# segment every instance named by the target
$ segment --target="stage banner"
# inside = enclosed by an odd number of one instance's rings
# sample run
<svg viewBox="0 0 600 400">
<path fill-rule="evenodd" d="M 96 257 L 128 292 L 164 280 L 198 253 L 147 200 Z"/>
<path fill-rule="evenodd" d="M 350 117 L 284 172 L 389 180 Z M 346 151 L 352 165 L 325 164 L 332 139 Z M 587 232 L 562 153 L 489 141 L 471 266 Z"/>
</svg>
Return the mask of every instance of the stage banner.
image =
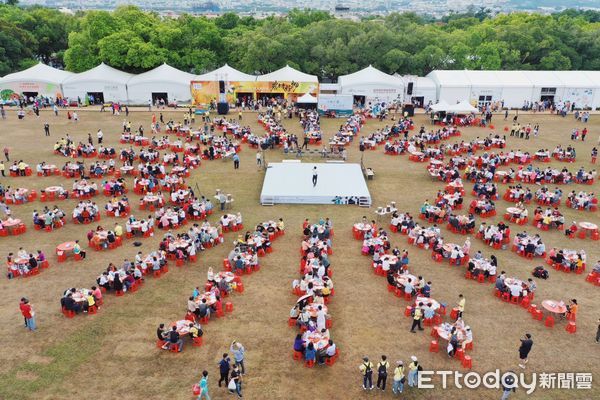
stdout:
<svg viewBox="0 0 600 400">
<path fill-rule="evenodd" d="M 318 83 L 310 82 L 280 81 L 267 82 L 255 81 L 225 81 L 226 101 L 231 104 L 234 104 L 238 93 L 265 94 L 271 93 L 276 94 L 283 94 L 287 99 L 288 95 L 294 98 L 309 92 L 312 96 L 318 96 L 319 88 Z M 218 100 L 219 96 L 219 81 L 191 81 L 191 94 L 194 105 L 202 105 L 210 103 L 213 100 Z"/>
</svg>

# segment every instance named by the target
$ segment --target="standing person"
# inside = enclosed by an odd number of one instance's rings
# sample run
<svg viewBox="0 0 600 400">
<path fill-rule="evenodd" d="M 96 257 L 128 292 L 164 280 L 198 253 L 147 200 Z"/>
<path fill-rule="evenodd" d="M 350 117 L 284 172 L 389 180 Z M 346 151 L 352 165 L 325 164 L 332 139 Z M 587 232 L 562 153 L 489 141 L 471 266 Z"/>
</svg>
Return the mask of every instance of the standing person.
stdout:
<svg viewBox="0 0 600 400">
<path fill-rule="evenodd" d="M 2 177 L 5 177 L 5 166 L 3 161 L 0 161 L 0 173 Z"/>
<path fill-rule="evenodd" d="M 10 161 L 9 154 L 9 147 L 5 146 L 3 150 L 5 158 L 6 158 L 6 161 Z"/>
<path fill-rule="evenodd" d="M 231 377 L 230 381 L 228 385 L 228 389 L 231 394 L 236 393 L 237 393 L 239 399 L 243 397 L 241 391 L 241 385 L 242 383 L 241 374 L 237 365 L 234 365 L 231 373 Z"/>
<path fill-rule="evenodd" d="M 386 355 L 382 355 L 381 357 L 381 361 L 379 362 L 377 366 L 378 374 L 377 385 L 376 383 L 377 388 L 383 390 L 381 391 L 385 391 L 386 384 L 388 372 L 387 371 L 389 367 L 389 362 L 388 364 Z"/>
<path fill-rule="evenodd" d="M 312 180 L 313 186 L 314 188 L 317 184 L 318 178 L 318 173 L 316 165 L 315 167 L 314 165 L 312 175 Z"/>
<path fill-rule="evenodd" d="M 594 164 L 596 163 L 596 161 L 598 154 L 598 149 L 595 147 L 594 147 L 591 152 L 591 163 Z"/>
<path fill-rule="evenodd" d="M 230 350 L 233 354 L 235 362 L 235 365 L 239 367 L 241 375 L 245 375 L 245 368 L 244 361 L 245 353 L 245 349 L 241 343 L 234 341 L 233 341 L 230 347 Z"/>
<path fill-rule="evenodd" d="M 97 134 L 98 144 L 102 144 L 103 138 L 103 133 L 100 128 L 97 132 Z"/>
<path fill-rule="evenodd" d="M 93 145 L 93 139 L 90 132 L 89 134 L 88 132 L 88 144 Z"/>
<path fill-rule="evenodd" d="M 506 111 L 505 109 L 504 120 L 506 121 L 508 117 L 509 113 L 508 108 Z"/>
<path fill-rule="evenodd" d="M 218 386 L 221 387 L 221 382 L 223 382 L 227 388 L 228 383 L 230 367 L 230 358 L 229 358 L 227 353 L 224 353 L 222 358 L 219 363 L 220 378 L 218 382 Z"/>
<path fill-rule="evenodd" d="M 240 161 L 240 159 L 237 153 L 235 153 L 232 158 L 233 160 L 234 165 L 234 169 L 239 169 Z"/>
<path fill-rule="evenodd" d="M 207 377 L 208 379 L 208 371 L 204 370 L 202 373 L 202 377 L 199 383 L 200 390 L 200 394 L 197 398 L 197 400 L 203 399 L 203 398 L 207 400 L 211 400 L 209 393 L 208 384 Z"/>
<path fill-rule="evenodd" d="M 29 303 L 29 301 L 27 298 L 23 297 L 21 300 L 19 307 L 22 314 L 25 320 L 25 324 L 27 328 L 31 331 L 35 331 L 36 327 L 35 318 L 34 319 L 35 314 L 32 307 Z"/>
<path fill-rule="evenodd" d="M 362 363 L 359 367 L 359 368 L 363 375 L 363 390 L 372 390 L 373 388 L 372 380 L 373 364 L 369 361 L 368 357 L 364 357 Z"/>
<path fill-rule="evenodd" d="M 525 365 L 528 361 L 528 355 L 533 345 L 533 341 L 531 338 L 531 334 L 527 333 L 523 339 L 520 339 L 521 343 L 521 345 L 519 349 L 519 356 L 520 360 L 519 367 L 525 369 Z"/>
<path fill-rule="evenodd" d="M 45 122 L 44 127 L 45 136 L 50 136 L 50 127 L 48 123 L 46 123 Z"/>
<path fill-rule="evenodd" d="M 2 119 L 6 119 L 6 112 L 3 105 L 1 103 L 0 106 L 0 115 Z"/>
<path fill-rule="evenodd" d="M 397 366 L 394 370 L 394 374 L 393 385 L 392 390 L 394 394 L 399 394 L 403 392 L 403 388 L 405 380 L 404 373 L 404 368 L 402 359 L 397 361 Z"/>
<path fill-rule="evenodd" d="M 600 343 L 600 318 L 598 321 L 598 326 L 596 336 L 596 343 Z"/>
<path fill-rule="evenodd" d="M 588 132 L 587 127 L 584 127 L 584 128 L 581 133 L 581 140 L 584 141 L 585 141 L 585 138 Z"/>
<path fill-rule="evenodd" d="M 256 160 L 257 166 L 261 166 L 262 164 L 262 156 L 260 151 L 257 151 L 256 156 Z"/>
<path fill-rule="evenodd" d="M 415 333 L 415 329 L 417 326 L 420 331 L 424 330 L 421 325 L 422 313 L 422 308 L 423 304 L 421 301 L 414 310 L 413 320 L 412 325 L 410 331 L 411 333 Z"/>
<path fill-rule="evenodd" d="M 417 357 L 413 355 L 411 358 L 412 362 L 409 364 L 408 383 L 409 387 L 413 387 L 417 385 L 418 377 L 418 372 L 421 367 L 420 366 Z"/>
<path fill-rule="evenodd" d="M 459 294 L 459 300 L 457 308 L 458 308 L 458 317 L 456 318 L 463 318 L 463 314 L 465 307 L 466 300 L 463 295 L 464 294 Z"/>
</svg>

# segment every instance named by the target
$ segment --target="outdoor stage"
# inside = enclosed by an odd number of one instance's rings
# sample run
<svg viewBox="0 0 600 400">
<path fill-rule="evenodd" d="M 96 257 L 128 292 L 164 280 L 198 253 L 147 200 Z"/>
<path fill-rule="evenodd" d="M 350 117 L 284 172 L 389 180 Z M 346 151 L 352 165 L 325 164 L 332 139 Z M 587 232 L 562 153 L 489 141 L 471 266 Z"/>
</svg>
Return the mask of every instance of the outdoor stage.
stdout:
<svg viewBox="0 0 600 400">
<path fill-rule="evenodd" d="M 366 206 L 371 206 L 371 197 L 359 164 L 331 163 L 302 163 L 294 161 L 268 164 L 260 199 L 262 205 L 285 204 L 352 204 Z M 312 179 L 314 165 L 318 169 L 318 184 L 313 188 Z"/>
</svg>

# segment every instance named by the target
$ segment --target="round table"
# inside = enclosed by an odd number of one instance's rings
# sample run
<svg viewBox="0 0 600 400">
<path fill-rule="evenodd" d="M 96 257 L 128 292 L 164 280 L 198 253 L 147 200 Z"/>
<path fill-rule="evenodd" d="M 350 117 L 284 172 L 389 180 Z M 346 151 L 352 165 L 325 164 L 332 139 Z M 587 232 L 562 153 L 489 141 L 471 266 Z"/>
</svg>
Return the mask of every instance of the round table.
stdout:
<svg viewBox="0 0 600 400">
<path fill-rule="evenodd" d="M 328 346 L 329 339 L 329 335 L 324 335 L 320 332 L 311 332 L 307 334 L 304 338 L 305 343 L 307 346 L 309 342 L 314 344 L 313 345 L 315 349 L 316 350 L 320 350 Z"/>
<path fill-rule="evenodd" d="M 444 163 L 440 160 L 436 159 L 431 158 L 433 159 L 430 159 L 430 164 L 433 165 L 441 165 Z"/>
<path fill-rule="evenodd" d="M 17 226 L 21 224 L 21 220 L 19 219 L 8 218 L 8 219 L 2 222 L 2 224 L 6 227 L 13 227 Z"/>
<path fill-rule="evenodd" d="M 507 210 L 507 212 L 513 215 L 518 214 L 522 214 L 525 210 L 515 207 L 509 207 L 505 210 Z"/>
<path fill-rule="evenodd" d="M 181 335 L 187 335 L 189 332 L 189 324 L 193 322 L 186 320 L 177 320 L 179 321 L 175 321 L 170 324 L 170 327 L 176 326 L 176 331 Z"/>
<path fill-rule="evenodd" d="M 560 304 L 560 302 L 552 300 L 543 300 L 542 303 L 543 308 L 552 313 L 558 314 L 562 314 L 566 313 L 567 309 L 565 304 Z"/>
<path fill-rule="evenodd" d="M 65 242 L 58 245 L 56 248 L 57 253 L 60 251 L 64 253 L 71 252 L 72 252 L 76 243 L 73 241 L 68 241 L 70 242 Z"/>
<path fill-rule="evenodd" d="M 396 283 L 397 283 L 403 286 L 407 283 L 410 278 L 412 284 L 415 285 L 417 281 L 417 277 L 413 275 L 409 274 L 399 274 L 401 275 L 396 275 L 395 278 Z"/>
<path fill-rule="evenodd" d="M 45 189 L 46 192 L 52 192 L 52 193 L 61 191 L 63 188 L 60 186 L 50 186 Z"/>
<path fill-rule="evenodd" d="M 588 222 L 580 222 L 579 225 L 582 229 L 589 230 L 593 231 L 598 229 L 598 226 L 595 224 Z"/>
<path fill-rule="evenodd" d="M 372 225 L 367 223 L 368 224 L 360 223 L 355 223 L 354 226 L 355 230 L 360 231 L 366 232 L 371 230 L 372 229 Z"/>
</svg>

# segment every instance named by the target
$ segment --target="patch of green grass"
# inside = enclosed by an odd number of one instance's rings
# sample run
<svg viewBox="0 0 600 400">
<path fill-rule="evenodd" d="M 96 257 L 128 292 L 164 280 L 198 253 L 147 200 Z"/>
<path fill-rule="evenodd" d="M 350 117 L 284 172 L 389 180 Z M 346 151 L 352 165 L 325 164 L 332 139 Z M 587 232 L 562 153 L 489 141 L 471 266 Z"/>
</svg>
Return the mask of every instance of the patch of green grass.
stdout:
<svg viewBox="0 0 600 400">
<path fill-rule="evenodd" d="M 87 362 L 102 346 L 102 337 L 106 334 L 106 330 L 102 324 L 94 324 L 76 332 L 58 344 L 45 351 L 42 355 L 53 358 L 51 362 L 46 364 L 27 362 L 0 376 L 0 399 L 20 399 L 31 398 L 33 394 L 43 389 L 47 389 L 52 386 L 60 385 L 67 376 Z M 22 380 L 17 377 L 19 372 L 28 372 L 38 377 L 34 379 Z"/>
</svg>

